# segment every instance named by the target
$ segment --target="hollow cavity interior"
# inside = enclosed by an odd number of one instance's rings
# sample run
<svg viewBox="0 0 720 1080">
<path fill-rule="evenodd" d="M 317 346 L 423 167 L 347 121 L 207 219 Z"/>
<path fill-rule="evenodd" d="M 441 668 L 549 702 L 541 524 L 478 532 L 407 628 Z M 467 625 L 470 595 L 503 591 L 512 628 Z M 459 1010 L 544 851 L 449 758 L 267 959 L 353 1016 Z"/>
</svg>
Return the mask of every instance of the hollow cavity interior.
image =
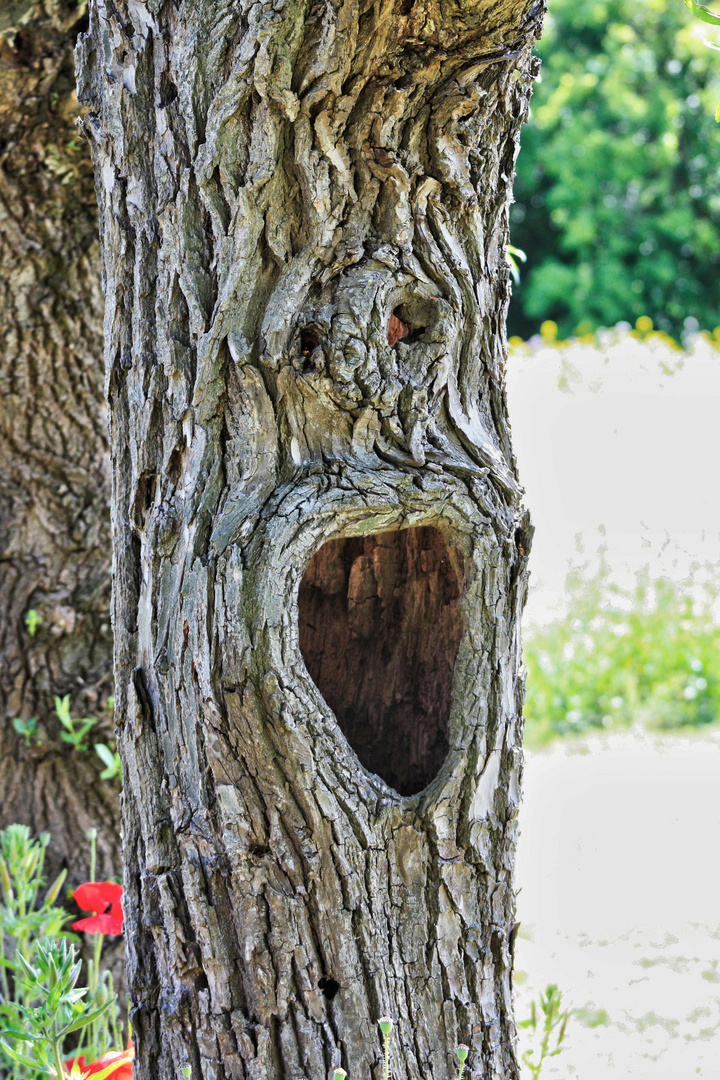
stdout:
<svg viewBox="0 0 720 1080">
<path fill-rule="evenodd" d="M 435 777 L 449 750 L 448 727 L 454 666 L 463 626 L 458 605 L 463 583 L 461 556 L 447 546 L 439 530 L 428 526 L 329 541 L 312 557 L 299 589 L 300 647 L 309 672 L 363 765 L 405 796 L 421 791 Z"/>
</svg>

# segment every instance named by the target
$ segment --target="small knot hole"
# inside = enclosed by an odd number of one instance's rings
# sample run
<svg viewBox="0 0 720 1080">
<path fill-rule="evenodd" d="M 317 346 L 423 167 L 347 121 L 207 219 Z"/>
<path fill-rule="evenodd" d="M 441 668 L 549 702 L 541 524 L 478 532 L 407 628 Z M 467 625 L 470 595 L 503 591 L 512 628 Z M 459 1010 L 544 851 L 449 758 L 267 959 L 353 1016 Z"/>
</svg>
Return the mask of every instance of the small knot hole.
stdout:
<svg viewBox="0 0 720 1080">
<path fill-rule="evenodd" d="M 309 357 L 320 344 L 320 337 L 318 331 L 314 328 L 308 327 L 302 330 L 300 338 L 300 345 L 302 356 Z"/>
<path fill-rule="evenodd" d="M 322 976 L 317 985 L 327 1000 L 333 1000 L 339 990 L 339 984 L 335 979 L 330 976 Z"/>
<path fill-rule="evenodd" d="M 398 309 L 391 314 L 388 329 L 388 344 L 392 347 L 400 340 L 408 336 L 412 331 L 412 326 L 401 319 L 399 313 L 401 309 Z"/>
</svg>

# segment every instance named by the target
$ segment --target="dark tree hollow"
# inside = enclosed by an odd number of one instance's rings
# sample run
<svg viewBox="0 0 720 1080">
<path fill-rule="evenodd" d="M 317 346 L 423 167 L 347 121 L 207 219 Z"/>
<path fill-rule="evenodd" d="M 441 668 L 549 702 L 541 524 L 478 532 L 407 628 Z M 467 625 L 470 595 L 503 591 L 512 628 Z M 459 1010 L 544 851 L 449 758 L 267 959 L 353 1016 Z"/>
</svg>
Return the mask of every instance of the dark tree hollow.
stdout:
<svg viewBox="0 0 720 1080">
<path fill-rule="evenodd" d="M 437 774 L 449 750 L 448 726 L 455 661 L 463 627 L 459 604 L 464 578 L 460 555 L 448 546 L 437 527 L 424 526 L 360 537 L 348 537 L 329 541 L 315 553 L 303 577 L 299 592 L 299 643 L 308 670 L 362 764 L 406 797 L 424 789 Z"/>
</svg>

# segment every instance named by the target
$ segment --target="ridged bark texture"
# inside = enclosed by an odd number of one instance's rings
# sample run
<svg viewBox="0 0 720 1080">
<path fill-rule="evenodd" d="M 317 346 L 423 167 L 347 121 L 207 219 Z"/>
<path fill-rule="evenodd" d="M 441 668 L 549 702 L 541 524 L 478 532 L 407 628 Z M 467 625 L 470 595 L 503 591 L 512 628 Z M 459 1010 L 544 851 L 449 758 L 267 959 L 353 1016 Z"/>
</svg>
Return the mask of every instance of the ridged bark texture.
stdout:
<svg viewBox="0 0 720 1080">
<path fill-rule="evenodd" d="M 526 0 L 208 0 L 92 0 L 89 32 L 78 49 L 79 87 L 98 180 L 106 292 L 106 361 L 111 430 L 116 701 L 126 785 L 124 807 L 127 944 L 139 1080 L 174 1080 L 187 1065 L 195 1079 L 320 1080 L 341 1064 L 354 1080 L 383 1075 L 377 1017 L 394 1017 L 393 1075 L 398 1080 L 445 1080 L 454 1073 L 455 1043 L 471 1045 L 470 1072 L 488 1079 L 517 1078 L 511 993 L 514 899 L 512 875 L 521 764 L 519 628 L 530 526 L 520 506 L 504 396 L 507 214 L 519 129 L 527 111 L 542 4 Z M 413 527 L 439 530 L 464 583 L 458 606 L 463 632 L 454 660 L 447 758 L 423 790 L 406 798 L 364 767 L 309 673 L 301 652 L 298 597 L 305 570 L 326 542 L 372 537 L 368 553 L 386 546 L 377 536 Z"/>
<path fill-rule="evenodd" d="M 108 439 L 103 391 L 102 310 L 96 203 L 89 155 L 74 126 L 77 117 L 72 52 L 85 7 L 74 0 L 15 1 L 0 9 L 0 561 L 0 828 L 16 820 L 53 836 L 45 867 L 52 876 L 65 864 L 77 885 L 89 873 L 88 827 L 99 829 L 98 872 L 107 876 L 120 870 L 119 810 L 116 786 L 98 780 L 102 765 L 94 752 L 77 753 L 61 741 L 53 697 L 69 694 L 72 716 L 99 716 L 98 742 L 111 738 L 112 718 L 105 705 L 112 688 Z M 28 745 L 12 726 L 13 719 L 37 720 L 37 732 Z M 41 620 L 32 636 L 25 621 L 31 608 Z"/>
</svg>

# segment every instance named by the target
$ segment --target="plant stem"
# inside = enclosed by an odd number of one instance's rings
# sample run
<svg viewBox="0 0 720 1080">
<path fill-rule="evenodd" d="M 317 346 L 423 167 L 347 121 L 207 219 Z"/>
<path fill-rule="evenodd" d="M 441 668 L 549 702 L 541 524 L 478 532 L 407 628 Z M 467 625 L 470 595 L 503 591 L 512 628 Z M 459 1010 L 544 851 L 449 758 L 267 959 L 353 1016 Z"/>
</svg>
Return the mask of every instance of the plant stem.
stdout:
<svg viewBox="0 0 720 1080">
<path fill-rule="evenodd" d="M 94 947 L 94 956 L 90 980 L 89 995 L 94 1004 L 95 995 L 99 985 L 99 978 L 100 964 L 103 940 L 104 935 L 96 933 Z M 98 1036 L 100 1019 L 93 1021 L 91 1028 L 92 1054 L 93 1061 L 100 1056 L 98 1042 Z"/>
<path fill-rule="evenodd" d="M 0 931 L 0 977 L 2 981 L 2 985 L 3 1001 L 7 1003 L 10 999 L 5 960 L 4 937 L 1 929 Z"/>
<path fill-rule="evenodd" d="M 117 1050 L 122 1050 L 122 1042 L 118 1028 L 116 1003 L 111 1006 L 111 1020 L 114 1044 Z M 115 998 L 114 989 L 114 984 L 111 973 L 108 976 L 108 989 L 112 998 Z"/>
<path fill-rule="evenodd" d="M 65 1072 L 60 1052 L 60 1039 L 58 1038 L 56 1021 L 53 1025 L 53 1036 L 51 1040 L 57 1073 L 57 1080 L 62 1080 L 65 1076 Z"/>
<path fill-rule="evenodd" d="M 388 1080 L 389 1076 L 389 1034 L 384 1036 L 385 1047 L 384 1070 L 384 1080 Z"/>
</svg>

